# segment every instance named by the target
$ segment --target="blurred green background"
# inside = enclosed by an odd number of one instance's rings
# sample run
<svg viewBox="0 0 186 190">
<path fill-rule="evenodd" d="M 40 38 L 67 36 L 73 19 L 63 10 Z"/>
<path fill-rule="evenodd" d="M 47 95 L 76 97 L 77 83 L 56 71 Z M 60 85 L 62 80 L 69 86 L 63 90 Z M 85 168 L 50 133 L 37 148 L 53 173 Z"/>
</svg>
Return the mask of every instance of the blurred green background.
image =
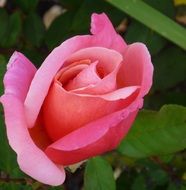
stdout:
<svg viewBox="0 0 186 190">
<path fill-rule="evenodd" d="M 67 168 L 67 179 L 64 185 L 59 187 L 50 187 L 35 181 L 24 174 L 18 168 L 14 152 L 10 149 L 6 139 L 4 122 L 1 116 L 0 131 L 0 190 L 20 190 L 25 189 L 32 190 L 56 190 L 60 189 L 71 190 L 170 190 L 186 190 L 186 150 L 186 111 L 186 94 L 186 0 L 113 0 L 30 0 L 0 0 L 0 71 L 1 81 L 5 72 L 7 62 L 11 55 L 16 50 L 22 52 L 39 68 L 45 58 L 52 49 L 69 37 L 79 34 L 89 34 L 90 17 L 93 12 L 99 13 L 104 12 L 108 15 L 117 31 L 129 44 L 135 42 L 142 42 L 146 44 L 152 56 L 152 60 L 155 69 L 154 76 L 154 84 L 149 94 L 145 99 L 145 109 L 155 111 L 142 111 L 134 125 L 132 130 L 117 150 L 107 154 L 102 157 L 93 158 L 74 172 Z M 164 138 L 163 133 L 170 133 L 171 140 Z M 3 93 L 3 84 L 0 82 L 0 92 Z M 166 104 L 176 104 L 177 106 L 169 105 L 159 109 Z M 138 133 L 139 139 L 133 139 Z M 141 140 L 141 145 L 137 141 Z"/>
</svg>

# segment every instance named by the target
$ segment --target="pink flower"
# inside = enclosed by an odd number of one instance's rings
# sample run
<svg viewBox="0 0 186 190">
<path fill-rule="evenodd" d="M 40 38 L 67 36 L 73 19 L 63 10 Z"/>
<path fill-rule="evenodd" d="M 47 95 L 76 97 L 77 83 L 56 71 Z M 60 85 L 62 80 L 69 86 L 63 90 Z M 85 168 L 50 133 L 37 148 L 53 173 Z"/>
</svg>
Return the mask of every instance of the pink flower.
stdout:
<svg viewBox="0 0 186 190">
<path fill-rule="evenodd" d="M 16 52 L 13 54 L 7 66 L 7 71 L 4 77 L 5 94 L 0 98 L 4 108 L 8 139 L 10 145 L 17 154 L 18 163 L 22 171 L 29 175 L 40 182 L 52 185 L 58 185 L 63 183 L 65 178 L 64 166 L 70 165 L 111 150 L 117 147 L 121 140 L 126 135 L 143 103 L 143 98 L 148 92 L 152 83 L 153 68 L 148 50 L 144 44 L 138 43 L 127 45 L 119 35 L 115 31 L 107 16 L 104 14 L 92 14 L 91 31 L 92 35 L 76 36 L 67 40 L 51 52 L 38 70 L 34 66 L 23 54 Z"/>
</svg>

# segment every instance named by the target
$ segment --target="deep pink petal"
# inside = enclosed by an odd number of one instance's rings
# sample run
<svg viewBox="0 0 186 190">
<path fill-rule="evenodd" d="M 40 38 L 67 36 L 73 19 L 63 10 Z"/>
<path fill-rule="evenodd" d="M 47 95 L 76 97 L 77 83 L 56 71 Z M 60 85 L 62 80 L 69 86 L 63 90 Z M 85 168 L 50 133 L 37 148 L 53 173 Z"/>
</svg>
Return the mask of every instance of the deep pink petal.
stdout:
<svg viewBox="0 0 186 190">
<path fill-rule="evenodd" d="M 81 49 L 89 47 L 103 47 L 113 49 L 121 53 L 125 51 L 126 47 L 125 43 L 120 36 L 113 32 L 114 30 L 109 20 L 105 14 L 98 15 L 94 14 L 92 17 L 92 26 L 91 30 L 93 33 L 93 35 L 76 36 L 64 42 L 59 46 L 53 50 L 45 60 L 42 65 L 39 69 L 34 77 L 27 96 L 25 101 L 26 115 L 29 128 L 33 126 L 39 113 L 41 107 L 49 89 L 51 83 L 55 75 L 63 65 L 67 58 L 75 52 Z M 103 26 L 103 32 L 100 32 L 96 26 L 96 24 L 100 24 L 101 22 Z M 105 34 L 106 38 L 102 38 Z M 108 31 L 107 29 L 108 26 Z"/>
<path fill-rule="evenodd" d="M 123 53 L 125 50 L 127 46 L 127 45 L 124 41 L 122 37 L 118 34 L 116 32 L 112 24 L 109 19 L 105 13 L 99 14 L 94 13 L 93 15 L 92 13 L 91 31 L 91 33 L 95 35 L 102 43 L 105 43 L 104 47 L 110 47 L 110 48 L 115 50 L 121 53 Z"/>
<path fill-rule="evenodd" d="M 8 70 L 4 78 L 5 92 L 7 94 L 11 94 L 17 97 L 23 101 L 24 101 L 26 96 L 32 79 L 36 71 L 36 69 L 34 65 L 22 54 L 18 52 L 14 52 L 14 53 L 11 57 L 7 66 L 7 70 Z"/>
<path fill-rule="evenodd" d="M 140 43 L 134 43 L 130 45 L 129 45 L 124 55 L 124 60 L 122 65 L 118 74 L 118 84 L 120 84 L 120 86 L 134 86 L 136 85 L 141 86 L 141 90 L 139 96 L 142 97 L 146 94 L 147 94 L 152 84 L 153 72 L 153 66 L 152 64 L 150 55 L 148 50 L 144 44 Z"/>
<path fill-rule="evenodd" d="M 85 126 L 79 129 L 60 139 L 51 145 L 46 149 L 46 153 L 50 159 L 57 163 L 62 163 L 60 164 L 67 165 L 72 164 L 89 158 L 90 157 L 104 153 L 113 149 L 119 144 L 122 139 L 127 133 L 133 122 L 138 111 L 138 106 L 137 105 L 134 110 L 125 110 L 119 111 L 88 124 Z"/>
<path fill-rule="evenodd" d="M 139 92 L 139 88 L 135 86 L 133 87 L 127 87 L 121 90 L 107 94 L 99 96 L 88 95 L 82 94 L 76 94 L 69 92 L 65 91 L 58 83 L 54 83 L 51 88 L 46 98 L 42 108 L 43 118 L 45 126 L 49 135 L 53 141 L 55 141 L 73 131 L 81 127 L 86 124 L 104 116 L 112 113 L 127 106 L 133 102 Z"/>
<path fill-rule="evenodd" d="M 25 118 L 23 102 L 16 97 L 11 95 L 5 95 L 0 99 L 4 107 L 5 116 L 5 120 L 8 138 L 10 145 L 17 154 L 18 163 L 22 171 L 24 172 L 33 178 L 43 183 L 51 185 L 59 185 L 63 183 L 65 178 L 65 174 L 64 169 L 57 166 L 46 156 L 46 154 L 37 147 L 32 140 L 29 134 Z"/>
</svg>

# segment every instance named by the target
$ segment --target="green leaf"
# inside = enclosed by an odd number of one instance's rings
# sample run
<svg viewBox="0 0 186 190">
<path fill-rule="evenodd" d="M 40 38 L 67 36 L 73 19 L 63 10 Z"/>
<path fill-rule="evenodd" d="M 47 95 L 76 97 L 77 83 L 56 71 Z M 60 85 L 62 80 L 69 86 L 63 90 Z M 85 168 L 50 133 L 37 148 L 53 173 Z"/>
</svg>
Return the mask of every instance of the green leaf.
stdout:
<svg viewBox="0 0 186 190">
<path fill-rule="evenodd" d="M 59 186 L 57 187 L 51 187 L 47 190 L 64 190 L 63 186 Z"/>
<path fill-rule="evenodd" d="M 127 166 L 118 178 L 117 177 L 116 186 L 117 188 L 115 189 L 120 190 L 129 190 L 129 189 L 131 190 L 132 183 L 134 178 L 136 177 L 136 173 L 135 172 L 130 170 L 128 172 L 128 170 Z"/>
<path fill-rule="evenodd" d="M 38 0 L 30 0 L 32 1 L 28 0 L 14 0 L 14 3 L 20 7 L 24 12 L 28 12 L 33 11 L 36 9 L 38 2 Z"/>
<path fill-rule="evenodd" d="M 33 64 L 37 67 L 39 67 L 42 63 L 45 58 L 46 58 L 47 54 L 46 53 L 48 52 L 42 52 L 42 53 L 35 48 L 30 48 L 26 47 L 26 48 L 22 50 L 22 53 L 28 58 L 30 59 L 28 60 L 31 60 Z"/>
<path fill-rule="evenodd" d="M 148 176 L 150 177 L 152 182 L 159 186 L 163 185 L 167 183 L 169 178 L 168 179 L 168 175 L 164 170 L 160 169 L 155 169 L 157 170 L 151 170 L 148 172 Z"/>
<path fill-rule="evenodd" d="M 26 185 L 18 184 L 11 182 L 7 183 L 0 184 L 0 189 L 3 190 L 33 190 L 31 186 L 30 185 Z"/>
<path fill-rule="evenodd" d="M 100 157 L 97 157 L 90 159 L 88 162 L 85 170 L 84 183 L 85 190 L 115 190 L 116 188 L 116 187 L 115 183 L 111 166 L 105 160 Z"/>
<path fill-rule="evenodd" d="M 6 60 L 4 56 L 0 54 L 0 95 L 3 94 L 4 89 L 3 91 L 4 86 L 3 83 L 3 79 L 6 68 Z"/>
<path fill-rule="evenodd" d="M 36 14 L 33 13 L 31 14 L 25 19 L 24 26 L 24 33 L 29 42 L 34 45 L 38 47 L 40 46 L 44 38 L 45 28 L 43 23 L 40 17 Z"/>
<path fill-rule="evenodd" d="M 115 6 L 119 9 L 125 12 L 139 21 L 150 28 L 174 43 L 186 50 L 186 37 L 185 39 L 186 34 L 186 30 L 175 22 L 155 9 L 140 0 L 108 0 L 111 4 Z"/>
<path fill-rule="evenodd" d="M 166 45 L 167 41 L 162 37 L 147 27 L 140 23 L 134 20 L 133 20 L 129 26 L 128 25 L 127 31 L 125 36 L 125 40 L 129 43 L 133 43 L 137 41 L 140 42 L 142 42 L 146 44 L 151 54 L 152 55 L 156 54 Z"/>
<path fill-rule="evenodd" d="M 140 175 L 139 176 L 135 178 L 133 185 L 132 183 L 132 188 L 130 189 L 135 190 L 147 190 L 146 184 L 144 176 Z"/>
<path fill-rule="evenodd" d="M 173 160 L 174 156 L 174 154 L 167 154 L 169 155 L 165 155 L 159 156 L 160 160 L 164 163 L 168 163 L 167 164 L 171 162 Z"/>
<path fill-rule="evenodd" d="M 100 0 L 84 0 L 75 10 L 71 8 L 65 13 L 60 16 L 56 18 L 49 28 L 47 32 L 46 31 L 45 41 L 49 49 L 54 49 L 53 48 L 61 43 L 68 38 L 75 35 L 84 34 L 88 34 L 89 32 L 90 24 L 90 20 L 91 14 L 95 12 L 99 13 L 104 12 L 110 17 L 113 23 L 117 26 L 118 26 L 125 17 L 125 14 L 121 11 L 119 11 L 115 8 L 114 8 L 108 3 L 104 1 Z M 70 6 L 76 6 L 75 0 L 71 5 L 71 1 L 62 0 L 61 2 Z"/>
<path fill-rule="evenodd" d="M 186 185 L 182 185 L 180 190 L 186 190 Z"/>
<path fill-rule="evenodd" d="M 6 34 L 6 30 L 8 23 L 8 16 L 7 12 L 3 9 L 0 9 L 0 27 L 1 25 L 0 30 L 0 44 L 1 42 L 5 36 Z"/>
<path fill-rule="evenodd" d="M 92 13 L 100 13 L 104 12 L 108 15 L 111 20 L 116 26 L 120 24 L 123 19 L 125 18 L 125 14 L 121 11 L 115 8 L 108 3 L 108 2 L 100 0 L 93 0 L 95 1 L 89 0 L 84 0 L 77 12 L 74 19 L 72 23 L 72 31 L 74 31 L 77 33 L 86 33 L 89 31 L 90 25 L 90 20 Z"/>
<path fill-rule="evenodd" d="M 132 128 L 127 136 L 120 145 L 118 150 L 123 154 L 129 156 L 138 158 L 142 158 L 150 156 L 170 154 L 184 149 L 186 146 L 186 136 L 185 138 L 186 130 L 186 108 L 182 106 L 174 105 L 167 105 L 163 106 L 159 112 L 153 111 L 149 111 L 145 110 L 140 112 Z"/>
<path fill-rule="evenodd" d="M 50 50 L 51 49 L 52 49 L 61 43 L 70 36 L 70 31 L 72 23 L 68 21 L 73 20 L 74 16 L 74 13 L 70 12 L 66 12 L 54 20 L 49 28 L 46 33 L 45 37 L 45 41 Z"/>
<path fill-rule="evenodd" d="M 126 31 L 125 39 L 128 43 L 132 43 L 136 42 L 136 41 L 145 43 L 147 46 L 151 54 L 152 55 L 156 54 L 161 51 L 162 47 L 163 49 L 167 43 L 167 40 L 161 36 L 159 35 L 151 29 L 139 22 L 133 19 L 132 20 L 127 28 L 127 33 Z M 174 9 L 173 2 L 169 0 L 163 0 L 165 1 L 159 0 L 143 0 L 147 3 L 154 8 L 160 11 L 168 16 L 173 18 L 174 16 Z M 161 5 L 161 6 L 158 5 L 162 4 Z"/>
<path fill-rule="evenodd" d="M 9 17 L 8 22 L 6 25 L 4 25 L 5 28 L 3 29 L 6 29 L 4 34 L 3 37 L 0 42 L 0 46 L 8 48 L 6 47 L 9 47 L 14 46 L 17 42 L 18 39 L 21 32 L 21 20 L 19 12 L 16 12 L 14 13 Z"/>
<path fill-rule="evenodd" d="M 179 186 L 173 183 L 170 183 L 168 186 L 167 190 L 177 190 L 181 188 L 177 187 Z"/>
<path fill-rule="evenodd" d="M 167 0 L 143 0 L 143 1 L 152 7 L 156 9 L 167 16 L 171 18 L 174 18 L 175 14 L 175 10 L 173 1 Z"/>
<path fill-rule="evenodd" d="M 74 9 L 72 10 L 79 8 L 81 5 L 83 1 L 84 0 L 74 0 L 76 1 L 72 0 L 60 0 L 60 2 L 62 6 L 63 7 L 69 9 L 67 10 L 72 9 L 70 10 Z"/>
<path fill-rule="evenodd" d="M 161 92 L 150 95 L 145 98 L 145 107 L 148 108 L 158 110 L 165 104 L 176 104 L 184 106 L 186 106 L 185 95 L 184 93 L 174 90 L 172 92 L 170 91 L 161 91 Z M 154 82 L 155 84 L 155 81 Z"/>
<path fill-rule="evenodd" d="M 173 87 L 178 84 L 178 83 L 183 81 L 186 80 L 186 52 L 176 47 L 170 47 L 172 48 L 168 48 L 161 52 L 161 54 L 154 58 L 153 62 L 155 67 L 154 79 L 154 83 L 153 88 L 156 90 L 164 90 Z"/>
</svg>

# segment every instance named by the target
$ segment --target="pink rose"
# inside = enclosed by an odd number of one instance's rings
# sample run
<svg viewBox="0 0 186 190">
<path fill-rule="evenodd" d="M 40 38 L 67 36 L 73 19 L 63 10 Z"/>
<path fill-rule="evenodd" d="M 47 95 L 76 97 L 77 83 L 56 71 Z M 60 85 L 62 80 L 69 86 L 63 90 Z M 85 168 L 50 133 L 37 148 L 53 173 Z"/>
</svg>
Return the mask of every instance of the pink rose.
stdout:
<svg viewBox="0 0 186 190">
<path fill-rule="evenodd" d="M 55 185 L 63 184 L 65 177 L 64 166 L 70 165 L 111 150 L 117 147 L 121 140 L 126 135 L 143 103 L 143 98 L 148 92 L 152 83 L 153 68 L 148 50 L 144 44 L 138 43 L 127 45 L 114 29 L 107 16 L 104 14 L 93 14 L 91 24 L 91 35 L 76 36 L 69 39 L 53 50 L 45 60 L 38 71 L 34 66 L 23 54 L 16 52 L 13 54 L 7 66 L 7 71 L 4 78 L 5 94 L 0 98 L 4 108 L 7 133 L 10 145 L 17 154 L 18 163 L 22 171 L 39 181 L 46 184 Z"/>
</svg>

